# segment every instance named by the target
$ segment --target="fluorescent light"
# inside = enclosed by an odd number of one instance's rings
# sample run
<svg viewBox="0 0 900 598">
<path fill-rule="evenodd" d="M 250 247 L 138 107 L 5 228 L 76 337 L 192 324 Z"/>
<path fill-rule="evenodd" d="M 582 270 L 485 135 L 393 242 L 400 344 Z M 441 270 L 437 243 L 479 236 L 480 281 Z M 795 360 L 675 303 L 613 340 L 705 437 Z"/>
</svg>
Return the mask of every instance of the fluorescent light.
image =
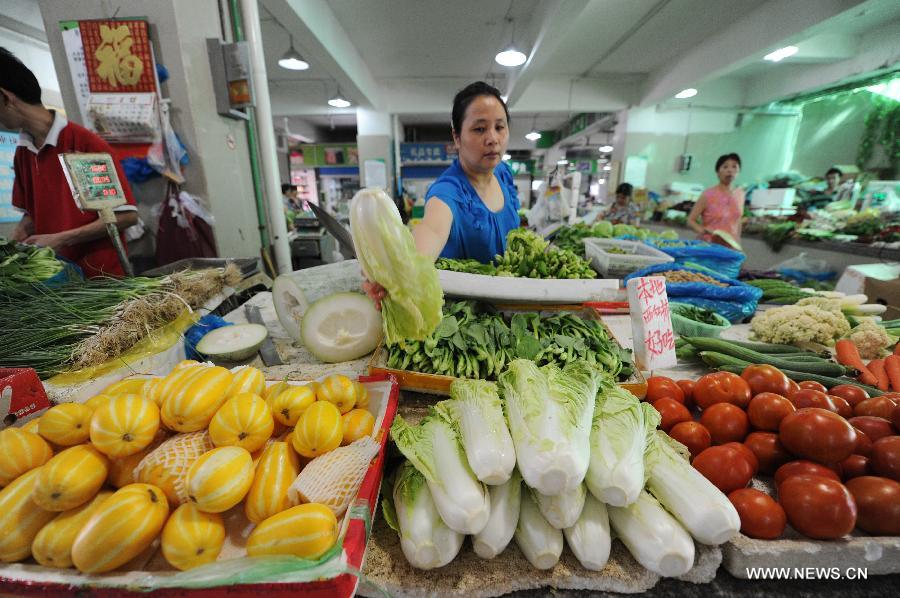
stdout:
<svg viewBox="0 0 900 598">
<path fill-rule="evenodd" d="M 609 153 L 613 151 L 614 147 L 610 145 L 599 146 L 599 151 L 605 153 Z"/>
<path fill-rule="evenodd" d="M 681 99 L 685 99 L 693 97 L 697 95 L 698 91 L 694 88 L 687 88 L 676 94 L 674 98 Z"/>
<path fill-rule="evenodd" d="M 601 184 L 606 184 L 606 180 L 604 179 L 598 179 L 597 183 L 603 185 Z"/>
<path fill-rule="evenodd" d="M 536 191 L 539 190 L 542 184 L 542 180 L 538 179 L 534 179 L 533 181 L 532 179 L 531 187 L 532 191 Z"/>
<path fill-rule="evenodd" d="M 507 49 L 496 54 L 495 61 L 502 66 L 512 67 L 516 67 L 524 64 L 527 58 L 525 54 L 513 47 Z"/>
<path fill-rule="evenodd" d="M 604 171 L 609 171 L 611 170 L 611 166 L 607 164 L 603 168 Z"/>
<path fill-rule="evenodd" d="M 882 83 L 866 87 L 867 91 L 890 98 L 895 101 L 900 102 L 900 79 L 894 79 L 888 83 Z"/>
<path fill-rule="evenodd" d="M 557 161 L 558 166 L 559 165 L 568 165 L 569 163 L 570 162 L 566 159 L 564 158 Z"/>
<path fill-rule="evenodd" d="M 596 183 L 592 183 L 589 187 L 589 194 L 592 196 L 597 196 L 599 193 L 599 184 L 595 182 Z"/>
<path fill-rule="evenodd" d="M 770 53 L 764 56 L 764 60 L 772 62 L 778 62 L 795 54 L 798 52 L 798 47 L 794 46 L 786 46 Z"/>
<path fill-rule="evenodd" d="M 351 106 L 351 102 L 345 99 L 341 95 L 337 95 L 326 102 L 331 106 L 338 108 L 346 108 Z"/>
<path fill-rule="evenodd" d="M 539 140 L 542 136 L 540 132 L 534 130 L 525 135 L 526 139 L 530 140 L 531 141 L 535 141 Z"/>
<path fill-rule="evenodd" d="M 507 161 L 511 159 L 511 155 L 507 153 L 505 153 L 502 158 L 503 161 Z"/>
<path fill-rule="evenodd" d="M 504 103 L 508 102 L 508 96 L 506 95 L 500 95 L 501 98 Z"/>
</svg>

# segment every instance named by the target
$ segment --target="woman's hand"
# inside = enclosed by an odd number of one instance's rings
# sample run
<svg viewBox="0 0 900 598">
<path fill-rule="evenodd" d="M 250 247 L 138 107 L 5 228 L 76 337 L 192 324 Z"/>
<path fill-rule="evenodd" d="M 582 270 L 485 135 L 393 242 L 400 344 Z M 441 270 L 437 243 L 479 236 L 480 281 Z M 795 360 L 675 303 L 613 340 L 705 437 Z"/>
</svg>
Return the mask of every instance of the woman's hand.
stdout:
<svg viewBox="0 0 900 598">
<path fill-rule="evenodd" d="M 366 295 L 372 300 L 375 305 L 376 310 L 381 311 L 382 306 L 381 303 L 383 299 L 387 296 L 387 292 L 385 288 L 378 283 L 365 279 L 362 284 L 362 288 Z"/>
</svg>

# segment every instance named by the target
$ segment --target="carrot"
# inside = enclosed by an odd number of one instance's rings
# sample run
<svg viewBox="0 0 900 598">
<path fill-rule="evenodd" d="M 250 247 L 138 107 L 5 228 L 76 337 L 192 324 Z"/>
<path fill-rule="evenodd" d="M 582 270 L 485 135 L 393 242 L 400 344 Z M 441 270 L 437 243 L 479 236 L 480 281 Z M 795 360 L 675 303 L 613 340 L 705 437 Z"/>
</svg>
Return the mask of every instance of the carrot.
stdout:
<svg viewBox="0 0 900 598">
<path fill-rule="evenodd" d="M 900 356 L 900 342 L 898 342 L 895 346 L 893 351 L 893 355 L 898 356 Z"/>
<path fill-rule="evenodd" d="M 869 362 L 867 367 L 872 374 L 874 374 L 877 380 L 877 386 L 880 390 L 884 391 L 888 390 L 890 384 L 888 376 L 886 372 L 885 364 L 885 360 L 881 359 L 874 359 Z"/>
<path fill-rule="evenodd" d="M 894 391 L 900 391 L 900 356 L 896 355 L 890 355 L 884 361 L 886 373 L 890 381 L 890 384 Z"/>
<path fill-rule="evenodd" d="M 837 361 L 841 364 L 858 370 L 859 374 L 859 380 L 865 384 L 872 386 L 877 386 L 878 382 L 877 378 L 866 366 L 863 362 L 860 356 L 856 345 L 848 339 L 841 339 L 836 342 L 835 348 Z"/>
</svg>

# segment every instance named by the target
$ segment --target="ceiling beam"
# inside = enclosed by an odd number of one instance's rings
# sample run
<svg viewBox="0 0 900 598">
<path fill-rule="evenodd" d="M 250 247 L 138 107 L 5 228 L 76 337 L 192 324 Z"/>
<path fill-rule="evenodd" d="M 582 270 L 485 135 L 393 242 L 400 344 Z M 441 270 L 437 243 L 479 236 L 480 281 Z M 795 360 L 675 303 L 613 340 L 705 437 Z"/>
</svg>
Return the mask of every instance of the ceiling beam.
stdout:
<svg viewBox="0 0 900 598">
<path fill-rule="evenodd" d="M 509 75 L 506 88 L 507 102 L 510 107 L 514 107 L 557 49 L 589 4 L 589 0 L 557 0 L 540 2 L 530 22 L 539 24 L 539 28 L 531 51 L 524 65 Z"/>
<path fill-rule="evenodd" d="M 325 0 L 261 0 L 261 4 L 294 36 L 295 42 L 301 49 L 301 53 L 307 54 L 315 64 L 320 65 L 335 79 L 336 85 L 356 103 L 376 108 L 383 108 L 382 93 L 370 70 L 351 39 Z"/>
<path fill-rule="evenodd" d="M 645 84 L 640 105 L 650 105 L 672 97 L 677 92 L 705 80 L 722 75 L 761 57 L 761 54 L 802 39 L 803 32 L 826 20 L 834 17 L 863 3 L 859 0 L 770 0 L 739 20 L 711 35 L 687 52 L 652 73 Z"/>
</svg>

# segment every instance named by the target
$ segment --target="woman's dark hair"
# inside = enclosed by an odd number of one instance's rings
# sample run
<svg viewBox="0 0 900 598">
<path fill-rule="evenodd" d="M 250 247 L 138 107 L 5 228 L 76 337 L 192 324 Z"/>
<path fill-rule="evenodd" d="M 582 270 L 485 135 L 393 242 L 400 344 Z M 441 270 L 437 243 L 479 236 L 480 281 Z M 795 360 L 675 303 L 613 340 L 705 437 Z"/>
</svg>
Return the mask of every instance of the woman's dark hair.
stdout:
<svg viewBox="0 0 900 598">
<path fill-rule="evenodd" d="M 837 168 L 833 167 L 827 171 L 825 175 L 826 177 L 832 174 L 837 174 L 839 177 L 843 175 L 842 171 Z"/>
<path fill-rule="evenodd" d="M 282 194 L 285 194 L 297 188 L 295 184 L 285 183 L 287 184 L 282 184 L 281 187 Z"/>
<path fill-rule="evenodd" d="M 459 135 L 466 111 L 469 106 L 477 97 L 486 95 L 495 97 L 502 104 L 508 123 L 510 119 L 508 109 L 498 89 L 482 81 L 478 81 L 468 85 L 457 93 L 453 101 L 451 120 L 453 131 Z"/>
<path fill-rule="evenodd" d="M 742 165 L 740 156 L 736 153 L 730 153 L 720 156 L 717 160 L 715 166 L 715 170 L 717 173 L 720 168 L 727 160 L 731 160 L 735 161 L 740 168 Z"/>
<path fill-rule="evenodd" d="M 5 48 L 0 47 L 0 87 L 14 94 L 25 103 L 32 105 L 41 105 L 41 88 L 33 72 L 29 69 L 14 55 Z"/>
<path fill-rule="evenodd" d="M 633 190 L 633 186 L 628 183 L 622 183 L 617 186 L 615 193 L 623 195 L 627 197 L 631 197 Z"/>
</svg>

